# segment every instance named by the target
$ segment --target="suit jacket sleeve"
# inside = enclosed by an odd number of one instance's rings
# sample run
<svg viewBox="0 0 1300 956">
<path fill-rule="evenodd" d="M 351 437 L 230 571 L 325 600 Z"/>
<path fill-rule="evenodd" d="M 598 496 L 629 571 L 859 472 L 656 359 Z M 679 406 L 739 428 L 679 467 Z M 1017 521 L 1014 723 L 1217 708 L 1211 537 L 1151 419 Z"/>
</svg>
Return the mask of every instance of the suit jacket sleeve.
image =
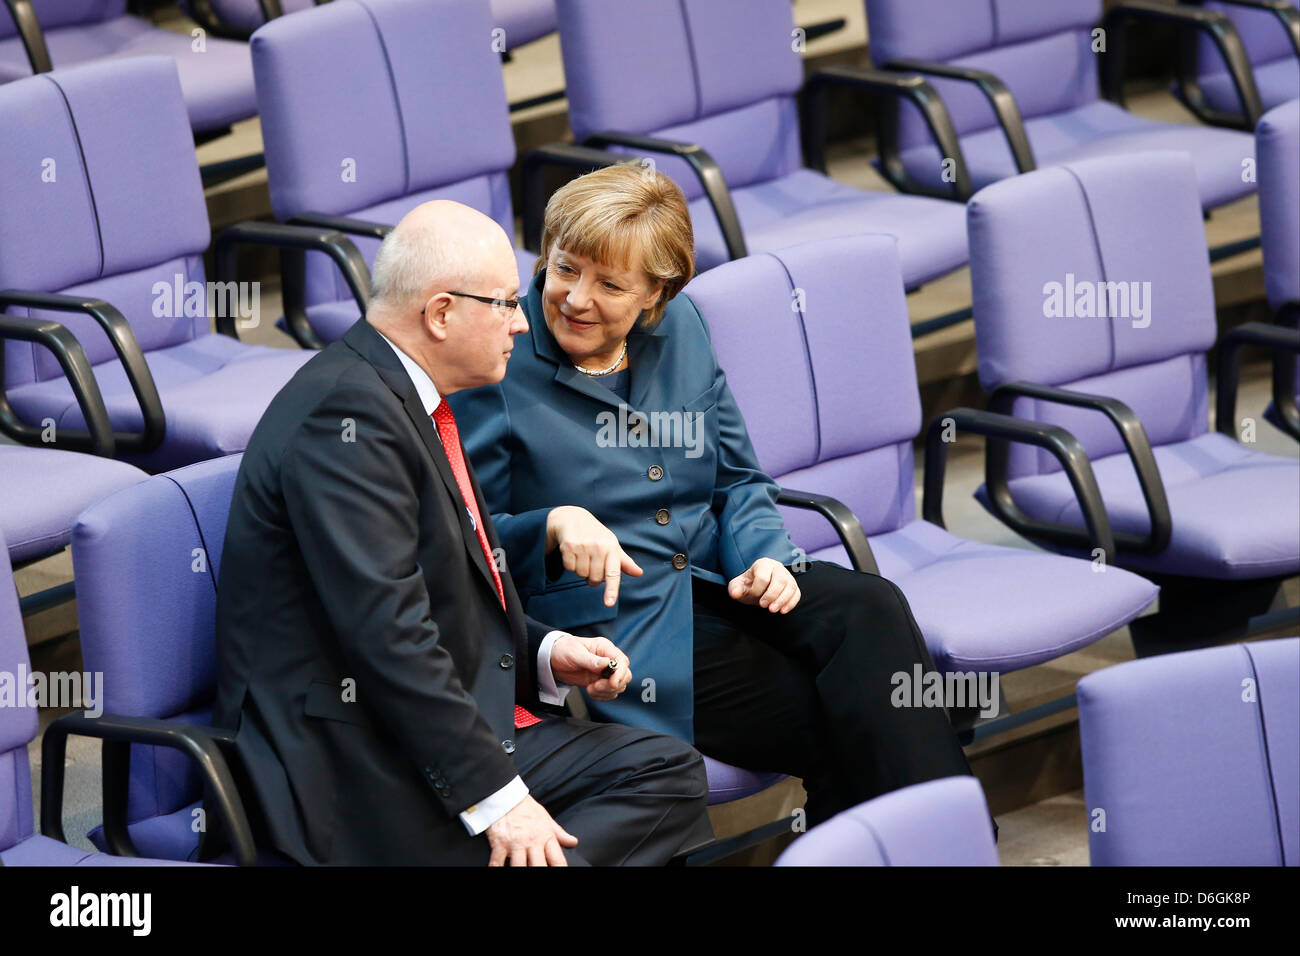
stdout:
<svg viewBox="0 0 1300 956">
<path fill-rule="evenodd" d="M 360 387 L 334 389 L 290 437 L 280 464 L 286 507 L 309 573 L 356 682 L 357 699 L 387 728 L 431 787 L 430 792 L 452 816 L 500 789 L 516 776 L 516 769 L 472 697 L 465 689 L 448 650 L 443 646 L 418 558 L 419 496 L 423 452 L 402 429 L 406 419 L 374 390 Z M 342 441 L 344 421 L 352 420 L 355 441 Z M 435 773 L 451 788 L 442 795 L 432 788 Z M 464 542 L 448 540 L 444 547 L 461 549 Z"/>
<path fill-rule="evenodd" d="M 713 353 L 707 325 L 692 302 L 691 309 L 701 326 L 713 364 L 714 384 L 718 389 L 717 414 L 719 435 L 718 462 L 712 505 L 719 519 L 719 562 L 727 580 L 742 574 L 760 557 L 770 557 L 787 566 L 797 559 L 797 553 L 775 503 L 780 487 L 760 468 L 742 415 Z"/>
</svg>

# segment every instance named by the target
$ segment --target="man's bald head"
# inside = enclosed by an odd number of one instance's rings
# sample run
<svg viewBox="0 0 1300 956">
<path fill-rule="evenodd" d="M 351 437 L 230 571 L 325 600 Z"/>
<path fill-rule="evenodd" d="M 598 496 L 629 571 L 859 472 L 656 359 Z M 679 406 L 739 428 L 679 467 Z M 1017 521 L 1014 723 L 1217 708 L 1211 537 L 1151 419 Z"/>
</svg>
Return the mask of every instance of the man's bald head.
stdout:
<svg viewBox="0 0 1300 956">
<path fill-rule="evenodd" d="M 504 294 L 506 290 L 493 293 L 500 285 L 503 266 L 513 267 L 514 257 L 512 244 L 499 224 L 484 214 L 460 203 L 443 199 L 424 203 L 409 212 L 382 242 L 372 269 L 373 306 L 390 316 L 410 314 L 419 310 L 430 295 L 439 291 L 462 290 L 483 294 Z"/>
</svg>

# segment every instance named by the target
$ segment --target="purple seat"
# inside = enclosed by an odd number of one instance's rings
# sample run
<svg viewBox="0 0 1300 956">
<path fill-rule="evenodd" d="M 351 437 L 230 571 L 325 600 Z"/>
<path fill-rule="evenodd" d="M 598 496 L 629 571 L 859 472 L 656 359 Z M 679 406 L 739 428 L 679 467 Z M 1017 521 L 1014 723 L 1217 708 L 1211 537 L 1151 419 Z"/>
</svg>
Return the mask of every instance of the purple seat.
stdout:
<svg viewBox="0 0 1300 956">
<path fill-rule="evenodd" d="M 695 278 L 686 290 L 707 321 L 715 350 L 747 425 L 760 465 L 783 487 L 833 496 L 853 511 L 867 536 L 881 573 L 903 590 L 938 668 L 951 671 L 1010 671 L 1047 661 L 1081 648 L 1127 623 L 1155 599 L 1157 587 L 1126 571 L 1096 574 L 1088 562 L 1028 550 L 991 546 L 959 538 L 915 515 L 912 442 L 921 427 L 921 408 L 896 242 L 887 236 L 857 236 L 816 242 L 732 262 Z M 794 542 L 813 558 L 853 566 L 834 528 L 820 516 L 802 510 L 782 509 Z"/>
<path fill-rule="evenodd" d="M 1238 32 L 1250 62 L 1263 109 L 1267 111 L 1300 96 L 1300 53 L 1290 35 L 1291 28 L 1277 12 L 1233 0 L 1191 1 L 1207 9 L 1221 13 L 1230 19 Z M 1206 105 L 1225 114 L 1241 115 L 1241 103 L 1231 76 L 1221 55 L 1212 43 L 1202 38 L 1197 48 L 1198 83 Z M 1290 2 L 1292 10 L 1285 18 L 1300 26 L 1300 8 Z"/>
<path fill-rule="evenodd" d="M 957 202 L 853 189 L 803 167 L 795 96 L 803 84 L 803 65 L 794 41 L 795 25 L 789 0 L 645 0 L 632 4 L 613 4 L 600 0 L 557 0 L 572 130 L 578 142 L 608 131 L 698 145 L 718 164 L 749 254 L 770 251 L 811 239 L 883 231 L 899 238 L 905 280 L 910 289 L 962 266 L 968 257 Z M 713 203 L 690 168 L 679 158 L 652 152 L 657 167 L 674 178 L 689 200 L 700 272 L 733 258 Z M 647 149 L 633 146 L 639 156 Z"/>
<path fill-rule="evenodd" d="M 1079 718 L 1092 865 L 1179 866 L 1300 866 L 1300 638 L 1291 638 L 1186 652 L 1122 664 L 1089 674 L 1078 683 Z"/>
<path fill-rule="evenodd" d="M 930 781 L 897 790 L 844 811 L 795 840 L 779 857 L 775 866 L 999 866 L 988 809 L 979 780 L 968 775 Z"/>
<path fill-rule="evenodd" d="M 1260 200 L 1261 240 L 1268 300 L 1275 311 L 1277 324 L 1289 328 L 1300 328 L 1300 100 L 1293 100 L 1269 111 L 1261 120 L 1256 131 Z M 1281 429 L 1300 440 L 1300 357 L 1294 362 L 1279 361 L 1275 364 L 1276 392 L 1280 394 L 1266 411 L 1266 417 Z"/>
<path fill-rule="evenodd" d="M 1099 56 L 1092 53 L 1092 31 L 1102 18 L 1102 0 L 866 0 L 873 62 L 928 76 L 945 101 L 958 131 L 967 167 L 976 190 L 1029 169 L 1054 166 L 1087 158 L 1165 149 L 1186 152 L 1195 162 L 1202 205 L 1208 209 L 1242 198 L 1255 188 L 1242 175 L 1243 162 L 1254 155 L 1250 135 L 1230 130 L 1158 122 L 1141 118 L 1099 97 Z M 910 109 L 900 113 L 898 134 L 903 164 L 919 183 L 938 184 L 942 168 L 940 153 L 931 145 L 918 115 Z M 1022 120 L 1028 154 L 1017 159 L 988 99 L 976 83 L 940 76 L 930 71 L 954 67 L 985 71 L 1001 82 L 1014 100 L 1013 134 Z"/>
<path fill-rule="evenodd" d="M 737 800 L 756 794 L 787 778 L 782 773 L 748 771 L 719 761 L 705 755 L 704 759 L 709 788 L 708 806 L 712 806 Z"/>
<path fill-rule="evenodd" d="M 164 57 L 150 57 L 60 70 L 0 86 L 0 265 L 0 290 L 17 290 L 29 297 L 7 311 L 61 323 L 78 338 L 92 366 L 115 432 L 134 435 L 117 441 L 119 456 L 152 472 L 241 451 L 270 399 L 310 356 L 306 352 L 248 345 L 236 339 L 239 319 L 221 281 L 205 285 L 204 255 L 211 229 L 174 65 Z M 4 352 L 7 395 L 20 419 L 33 425 L 52 418 L 59 432 L 84 428 L 84 415 L 59 364 L 49 353 L 28 343 L 10 343 Z M 233 228 L 217 239 L 218 271 L 233 241 L 340 248 L 347 240 L 310 229 L 250 223 Z M 128 325 L 116 347 L 86 311 L 98 299 Z M 370 283 L 359 260 L 352 262 L 356 285 Z M 63 294 L 62 306 L 44 304 L 45 293 Z M 218 327 L 230 334 L 211 333 L 210 306 Z"/>
<path fill-rule="evenodd" d="M 143 18 L 126 14 L 126 0 L 30 0 L 41 28 L 52 65 L 58 69 L 92 61 L 159 54 L 172 58 L 178 71 L 185 106 L 194 134 L 212 133 L 256 114 L 250 54 L 245 43 L 203 36 L 201 48 L 196 48 L 197 39 L 188 34 L 159 29 Z M 0 11 L 0 83 L 31 76 L 34 70 L 7 7 Z M 127 112 L 134 107 L 131 96 L 125 96 L 117 108 Z M 122 148 L 152 140 L 122 140 Z"/>
<path fill-rule="evenodd" d="M 433 199 L 454 199 L 493 217 L 509 235 L 514 235 L 514 216 L 507 175 L 516 157 L 500 61 L 488 42 L 477 42 L 493 29 L 489 8 L 482 0 L 337 0 L 324 6 L 272 22 L 258 30 L 251 40 L 272 207 L 280 221 L 326 221 L 346 230 L 352 225 L 333 216 L 362 221 L 354 242 L 371 262 L 384 232 L 415 206 Z M 337 340 L 360 316 L 327 258 L 308 253 L 303 294 L 305 317 L 287 310 L 287 327 L 304 345 Z M 536 257 L 520 249 L 517 253 L 521 282 L 528 281 Z M 430 37 L 443 37 L 437 57 L 429 57 Z M 321 70 L 320 63 L 349 62 L 348 70 Z"/>
<path fill-rule="evenodd" d="M 38 717 L 36 708 L 0 706 L 0 862 L 5 865 L 84 866 L 175 865 L 165 860 L 117 857 L 83 850 L 44 836 L 34 834 L 30 768 L 27 750 L 29 742 L 37 735 Z M 0 670 L 9 674 L 30 673 L 31 667 L 16 590 L 13 585 L 6 541 L 0 533 Z"/>
<path fill-rule="evenodd" d="M 1271 579 L 1300 572 L 1300 462 L 1263 453 L 1235 440 L 1234 421 L 1219 422 L 1224 433 L 1208 433 L 1208 386 L 1204 352 L 1216 341 L 1216 313 L 1194 167 L 1186 155 L 1167 152 L 1078 162 L 1038 171 L 989 186 L 968 204 L 980 380 L 992 394 L 990 408 L 1062 427 L 1077 437 L 1090 459 L 1123 566 L 1190 578 L 1241 581 Z M 1036 449 L 1012 448 L 1005 462 L 1011 498 L 1026 516 L 1077 538 L 1085 525 L 1074 490 L 1056 464 Z M 994 512 L 1024 533 L 1071 551 L 1078 541 L 1054 540 L 1055 531 L 1030 530 L 998 508 Z M 1127 452 L 1122 432 L 1107 416 L 1123 423 L 1135 450 Z"/>
</svg>

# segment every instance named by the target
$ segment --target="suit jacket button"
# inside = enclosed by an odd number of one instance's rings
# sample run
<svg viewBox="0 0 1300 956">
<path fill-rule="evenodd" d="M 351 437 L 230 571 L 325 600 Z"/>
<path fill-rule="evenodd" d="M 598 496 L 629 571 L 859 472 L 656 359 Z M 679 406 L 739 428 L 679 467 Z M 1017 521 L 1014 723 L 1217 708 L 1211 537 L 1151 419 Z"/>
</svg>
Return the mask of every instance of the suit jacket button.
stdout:
<svg viewBox="0 0 1300 956">
<path fill-rule="evenodd" d="M 686 568 L 689 562 L 685 554 L 679 553 L 673 556 L 672 561 L 673 568 L 680 571 Z"/>
<path fill-rule="evenodd" d="M 658 481 L 662 479 L 664 473 L 662 467 L 658 465 L 652 465 L 648 470 L 648 476 L 651 481 Z"/>
<path fill-rule="evenodd" d="M 659 509 L 655 514 L 655 519 L 658 525 L 667 525 L 672 518 L 668 509 Z"/>
<path fill-rule="evenodd" d="M 499 664 L 502 669 L 510 669 L 514 664 L 514 659 L 512 655 L 508 654 L 504 654 L 500 657 Z"/>
<path fill-rule="evenodd" d="M 513 754 L 515 751 L 515 743 L 511 740 L 507 739 L 507 740 L 502 741 L 503 750 L 508 754 Z"/>
</svg>

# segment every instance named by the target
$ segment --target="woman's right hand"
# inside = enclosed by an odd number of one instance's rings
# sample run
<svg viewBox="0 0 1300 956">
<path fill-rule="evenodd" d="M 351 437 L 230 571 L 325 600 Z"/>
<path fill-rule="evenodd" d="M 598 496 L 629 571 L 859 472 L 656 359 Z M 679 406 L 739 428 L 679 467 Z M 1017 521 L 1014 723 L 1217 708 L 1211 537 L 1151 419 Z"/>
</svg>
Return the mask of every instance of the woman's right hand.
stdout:
<svg viewBox="0 0 1300 956">
<path fill-rule="evenodd" d="M 639 577 L 644 572 L 622 549 L 616 536 L 587 510 L 577 506 L 561 506 L 550 510 L 547 521 L 546 553 L 559 547 L 564 568 L 586 578 L 592 586 L 605 584 L 604 605 L 613 607 L 617 600 L 622 572 Z"/>
</svg>

